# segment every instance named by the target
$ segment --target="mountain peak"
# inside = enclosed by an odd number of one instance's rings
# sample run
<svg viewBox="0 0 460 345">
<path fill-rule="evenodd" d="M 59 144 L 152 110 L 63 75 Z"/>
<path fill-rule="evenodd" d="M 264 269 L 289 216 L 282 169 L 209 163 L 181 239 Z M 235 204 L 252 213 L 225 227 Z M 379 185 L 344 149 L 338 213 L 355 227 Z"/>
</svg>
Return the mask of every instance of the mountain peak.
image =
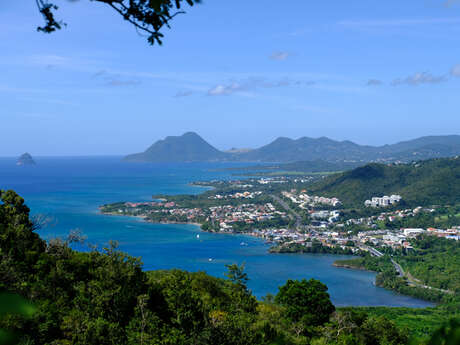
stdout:
<svg viewBox="0 0 460 345">
<path fill-rule="evenodd" d="M 215 161 L 224 159 L 226 154 L 218 150 L 208 143 L 195 132 L 187 132 L 180 136 L 169 136 L 162 140 L 156 142 L 145 151 L 141 153 L 129 155 L 123 159 L 127 161 L 148 162 L 196 162 Z"/>
<path fill-rule="evenodd" d="M 22 154 L 18 159 L 16 164 L 20 166 L 25 165 L 34 165 L 36 164 L 31 155 L 30 154 L 26 152 L 27 153 Z"/>
</svg>

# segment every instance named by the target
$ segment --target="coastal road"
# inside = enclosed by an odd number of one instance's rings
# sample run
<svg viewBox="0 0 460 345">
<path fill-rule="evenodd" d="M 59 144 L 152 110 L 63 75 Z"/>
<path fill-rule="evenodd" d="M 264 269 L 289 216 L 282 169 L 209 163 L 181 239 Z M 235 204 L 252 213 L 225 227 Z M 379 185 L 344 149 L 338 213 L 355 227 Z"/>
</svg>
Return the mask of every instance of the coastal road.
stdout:
<svg viewBox="0 0 460 345">
<path fill-rule="evenodd" d="M 284 201 L 279 197 L 275 195 L 271 194 L 270 197 L 271 197 L 277 202 L 289 213 L 289 212 L 295 216 L 296 220 L 295 227 L 297 228 L 295 229 L 300 228 L 302 221 L 302 217 L 294 210 Z"/>
<path fill-rule="evenodd" d="M 412 286 L 439 291 L 444 293 L 453 294 L 453 291 L 436 288 L 422 284 L 419 280 L 415 279 L 409 272 L 405 272 L 401 266 L 401 265 L 396 262 L 392 257 L 391 261 L 394 267 L 397 272 L 399 277 L 405 277 L 407 280 L 408 285 Z M 374 248 L 370 247 L 366 247 L 373 256 L 380 257 L 384 255 L 384 254 Z"/>
<path fill-rule="evenodd" d="M 402 277 L 405 275 L 404 271 L 400 265 L 395 261 L 391 258 L 391 261 L 395 269 L 400 277 Z M 367 247 L 368 251 L 373 255 L 377 257 L 381 257 L 385 255 L 384 254 L 376 249 L 372 247 Z"/>
<path fill-rule="evenodd" d="M 391 261 L 394 266 L 394 267 L 398 273 L 399 276 L 402 277 L 405 275 L 404 271 L 400 265 L 395 261 L 392 258 Z"/>
</svg>

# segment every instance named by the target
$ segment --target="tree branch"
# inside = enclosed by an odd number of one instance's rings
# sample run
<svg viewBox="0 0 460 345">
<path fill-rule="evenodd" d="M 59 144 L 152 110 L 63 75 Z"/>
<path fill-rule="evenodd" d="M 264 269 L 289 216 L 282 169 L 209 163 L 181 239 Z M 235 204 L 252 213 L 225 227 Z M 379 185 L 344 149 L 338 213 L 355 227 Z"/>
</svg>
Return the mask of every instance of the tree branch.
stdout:
<svg viewBox="0 0 460 345">
<path fill-rule="evenodd" d="M 92 1 L 103 3 L 108 5 L 138 30 L 148 33 L 148 42 L 152 45 L 156 43 L 162 44 L 161 38 L 164 36 L 160 31 L 164 26 L 170 28 L 170 21 L 178 15 L 186 13 L 181 9 L 181 2 L 185 1 L 188 5 L 192 6 L 197 3 L 201 3 L 201 0 L 152 0 L 148 1 L 142 0 L 89 0 Z M 37 30 L 42 32 L 49 33 L 60 29 L 66 23 L 59 22 L 55 20 L 53 11 L 57 11 L 58 7 L 47 0 L 35 0 L 40 13 L 43 15 L 46 25 L 42 27 L 38 27 Z M 178 9 L 173 14 L 169 13 L 174 9 Z"/>
</svg>

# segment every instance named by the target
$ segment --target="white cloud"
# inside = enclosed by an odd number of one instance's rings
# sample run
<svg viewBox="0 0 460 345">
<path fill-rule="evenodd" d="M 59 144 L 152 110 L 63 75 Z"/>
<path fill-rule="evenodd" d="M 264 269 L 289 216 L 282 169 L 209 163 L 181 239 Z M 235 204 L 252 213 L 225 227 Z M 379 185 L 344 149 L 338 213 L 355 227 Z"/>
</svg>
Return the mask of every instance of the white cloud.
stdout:
<svg viewBox="0 0 460 345">
<path fill-rule="evenodd" d="M 138 80 L 130 80 L 112 79 L 108 79 L 106 85 L 111 86 L 115 86 L 113 87 L 120 86 L 135 86 L 140 84 L 141 82 Z"/>
<path fill-rule="evenodd" d="M 228 95 L 235 93 L 244 92 L 264 88 L 273 88 L 295 86 L 312 85 L 316 82 L 312 81 L 305 81 L 307 82 L 292 80 L 288 78 L 281 79 L 274 81 L 269 81 L 263 78 L 257 78 L 253 77 L 246 80 L 238 81 L 233 81 L 229 83 L 225 84 L 219 84 L 209 89 L 207 94 L 211 96 Z"/>
<path fill-rule="evenodd" d="M 451 7 L 455 5 L 460 4 L 460 0 L 448 0 L 444 1 L 444 6 L 447 7 Z"/>
<path fill-rule="evenodd" d="M 459 64 L 455 66 L 451 69 L 451 75 L 456 77 L 460 77 L 460 64 Z"/>
<path fill-rule="evenodd" d="M 189 90 L 187 91 L 180 91 L 176 93 L 174 97 L 177 98 L 185 97 L 193 95 L 194 93 L 194 92 Z"/>
<path fill-rule="evenodd" d="M 415 86 L 423 84 L 434 84 L 443 82 L 447 81 L 447 77 L 445 75 L 437 76 L 431 74 L 427 72 L 422 72 L 420 73 L 416 73 L 405 78 L 400 79 L 402 78 L 395 79 L 392 83 L 393 86 L 402 85 L 408 85 Z"/>
<path fill-rule="evenodd" d="M 238 83 L 235 82 L 227 85 L 221 85 L 223 84 L 217 85 L 215 86 L 208 91 L 208 95 L 212 96 L 223 95 L 228 95 L 233 93 L 235 92 L 242 91 L 246 90 L 244 86 Z"/>
<path fill-rule="evenodd" d="M 460 23 L 460 18 L 427 18 L 423 19 L 399 19 L 377 20 L 366 20 L 362 21 L 346 20 L 338 22 L 338 25 L 348 27 L 392 27 L 407 26 L 422 25 L 445 24 L 449 24 Z"/>
<path fill-rule="evenodd" d="M 379 86 L 383 84 L 384 83 L 380 80 L 374 79 L 369 79 L 366 84 L 368 86 Z"/>
<path fill-rule="evenodd" d="M 274 52 L 270 57 L 270 59 L 278 61 L 282 61 L 287 59 L 287 58 L 291 55 L 287 52 L 277 51 L 279 52 Z"/>
<path fill-rule="evenodd" d="M 35 55 L 30 57 L 30 62 L 35 65 L 46 66 L 60 66 L 67 65 L 70 63 L 70 59 L 67 58 L 62 56 L 54 55 Z"/>
</svg>

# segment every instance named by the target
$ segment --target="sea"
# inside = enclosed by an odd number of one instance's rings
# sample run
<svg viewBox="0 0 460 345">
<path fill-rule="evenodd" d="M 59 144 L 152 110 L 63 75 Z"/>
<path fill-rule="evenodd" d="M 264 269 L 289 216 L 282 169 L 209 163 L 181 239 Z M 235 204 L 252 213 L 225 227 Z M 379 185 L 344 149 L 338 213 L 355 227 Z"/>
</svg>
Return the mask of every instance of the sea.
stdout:
<svg viewBox="0 0 460 345">
<path fill-rule="evenodd" d="M 48 220 L 47 225 L 38 231 L 41 237 L 48 240 L 57 237 L 64 237 L 72 230 L 78 230 L 86 236 L 86 244 L 77 246 L 77 250 L 89 250 L 90 245 L 103 250 L 111 240 L 118 243 L 119 249 L 142 260 L 144 270 L 179 269 L 190 271 L 204 271 L 216 277 L 224 278 L 227 264 L 244 264 L 249 278 L 248 286 L 254 295 L 259 299 L 268 294 L 276 294 L 279 287 L 289 279 L 317 279 L 328 286 L 331 299 L 336 306 L 369 306 L 428 307 L 431 303 L 395 293 L 374 285 L 376 273 L 334 267 L 332 262 L 347 256 L 308 254 L 268 254 L 269 246 L 260 239 L 242 235 L 203 233 L 198 226 L 178 224 L 154 224 L 132 217 L 101 215 L 98 209 L 99 205 L 120 201 L 151 201 L 154 194 L 200 194 L 206 189 L 189 185 L 194 181 L 203 181 L 237 178 L 225 168 L 247 165 L 240 163 L 182 163 L 172 164 L 130 163 L 122 162 L 121 157 L 35 157 L 36 166 L 17 166 L 15 158 L 0 158 L 0 190 L 13 189 L 24 198 L 33 215 L 44 215 Z"/>
</svg>

